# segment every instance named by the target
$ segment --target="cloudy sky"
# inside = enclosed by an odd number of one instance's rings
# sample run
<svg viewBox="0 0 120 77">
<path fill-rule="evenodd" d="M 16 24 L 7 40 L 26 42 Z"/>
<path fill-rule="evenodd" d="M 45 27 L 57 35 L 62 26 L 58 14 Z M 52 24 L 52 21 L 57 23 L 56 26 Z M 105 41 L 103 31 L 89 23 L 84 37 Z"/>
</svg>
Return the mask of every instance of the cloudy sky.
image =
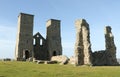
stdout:
<svg viewBox="0 0 120 77">
<path fill-rule="evenodd" d="M 104 50 L 105 48 L 104 29 L 104 27 L 108 25 L 112 27 L 112 31 L 114 36 L 115 42 L 117 49 L 117 58 L 120 58 L 120 14 L 120 9 L 119 11 L 120 5 L 120 0 L 114 0 L 116 1 L 110 0 L 0 0 L 0 58 L 14 58 L 14 54 L 16 38 L 17 28 L 17 22 L 19 13 L 21 13 L 21 12 L 35 15 L 34 22 L 34 35 L 36 32 L 40 32 L 45 38 L 46 36 L 46 21 L 50 19 L 57 19 L 61 20 L 61 34 L 62 38 L 63 54 L 69 56 L 75 55 L 74 54 L 74 49 L 76 33 L 75 26 L 75 20 L 80 19 L 86 19 L 90 26 L 90 32 L 91 37 L 90 37 L 92 45 L 92 51 L 100 50 Z"/>
</svg>

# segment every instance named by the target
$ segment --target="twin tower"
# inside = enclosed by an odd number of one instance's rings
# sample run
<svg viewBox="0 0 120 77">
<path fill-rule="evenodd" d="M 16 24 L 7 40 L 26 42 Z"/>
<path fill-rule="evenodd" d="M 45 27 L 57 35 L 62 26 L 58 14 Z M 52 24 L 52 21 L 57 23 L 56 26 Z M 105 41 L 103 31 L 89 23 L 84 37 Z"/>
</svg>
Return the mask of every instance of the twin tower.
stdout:
<svg viewBox="0 0 120 77">
<path fill-rule="evenodd" d="M 51 19 L 47 21 L 46 26 L 47 27 L 46 40 L 38 31 L 34 36 L 33 33 L 34 17 L 34 15 L 27 14 L 23 13 L 19 13 L 21 14 L 18 17 L 18 29 L 16 43 L 15 52 L 15 56 L 16 60 L 20 61 L 25 60 L 31 57 L 36 59 L 39 60 L 48 60 L 53 56 L 62 55 L 62 49 L 61 40 L 60 25 L 60 20 Z"/>
</svg>

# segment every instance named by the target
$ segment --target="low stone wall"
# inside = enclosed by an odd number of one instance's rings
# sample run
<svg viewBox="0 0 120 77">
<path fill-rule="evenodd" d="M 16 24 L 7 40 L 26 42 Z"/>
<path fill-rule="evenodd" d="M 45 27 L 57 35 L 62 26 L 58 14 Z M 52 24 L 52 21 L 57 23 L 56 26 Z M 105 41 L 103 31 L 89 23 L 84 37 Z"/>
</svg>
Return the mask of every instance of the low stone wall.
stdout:
<svg viewBox="0 0 120 77">
<path fill-rule="evenodd" d="M 111 52 L 110 54 L 109 51 L 103 50 L 100 51 L 96 51 L 92 54 L 93 60 L 93 65 L 98 66 L 112 66 L 119 65 L 119 63 L 113 59 Z"/>
<path fill-rule="evenodd" d="M 97 66 L 95 65 L 99 66 L 103 65 L 107 65 L 106 62 L 106 56 L 105 52 L 106 54 L 105 50 L 99 50 L 101 51 L 97 51 L 93 52 L 92 56 L 93 60 L 91 61 L 93 61 L 93 65 L 94 65 Z"/>
</svg>

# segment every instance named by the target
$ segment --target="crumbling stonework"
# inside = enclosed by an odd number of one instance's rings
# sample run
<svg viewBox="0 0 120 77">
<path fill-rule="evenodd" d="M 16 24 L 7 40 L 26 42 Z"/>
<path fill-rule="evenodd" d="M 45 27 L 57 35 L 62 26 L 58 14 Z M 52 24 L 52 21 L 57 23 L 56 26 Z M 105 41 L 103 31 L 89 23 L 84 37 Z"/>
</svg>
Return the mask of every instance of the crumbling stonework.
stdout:
<svg viewBox="0 0 120 77">
<path fill-rule="evenodd" d="M 78 65 L 85 65 L 83 64 L 87 65 L 91 65 L 92 58 L 91 53 L 92 53 L 91 48 L 90 38 L 89 33 L 90 35 L 89 28 L 89 24 L 85 21 L 87 20 L 82 19 L 81 20 L 77 20 L 75 23 L 75 25 L 77 33 L 76 37 L 75 52 L 75 64 Z"/>
<path fill-rule="evenodd" d="M 71 56 L 69 59 L 69 64 L 71 64 L 75 65 L 75 56 Z"/>
<path fill-rule="evenodd" d="M 41 61 L 49 60 L 56 60 L 61 61 L 61 64 L 65 64 L 69 62 L 68 61 L 72 64 L 79 65 L 119 65 L 116 58 L 116 47 L 114 43 L 114 37 L 111 31 L 111 27 L 110 26 L 106 26 L 105 29 L 105 45 L 106 49 L 104 50 L 92 52 L 91 50 L 90 33 L 89 25 L 86 21 L 85 19 L 77 20 L 75 23 L 76 31 L 76 35 L 75 52 L 75 57 L 71 57 L 70 60 L 65 56 L 60 56 L 58 55 L 62 55 L 62 50 L 61 37 L 60 24 L 60 20 L 51 19 L 47 21 L 46 25 L 47 29 L 47 31 L 46 40 L 38 31 L 34 36 L 33 33 L 33 22 L 34 16 L 29 14 L 21 13 L 20 14 L 18 17 L 18 31 L 17 35 L 15 53 L 15 57 L 17 61 L 27 61 L 25 60 L 32 61 L 40 61 L 39 63 L 44 63 Z M 49 64 L 50 63 L 54 63 L 50 61 L 46 61 L 45 63 Z M 53 56 L 55 57 L 52 57 Z"/>
<path fill-rule="evenodd" d="M 100 65 L 98 66 L 105 65 L 118 65 L 118 63 L 116 57 L 116 47 L 114 43 L 114 39 L 113 35 L 111 31 L 111 27 L 110 26 L 106 26 L 105 29 L 105 42 L 106 46 L 105 44 L 106 50 L 98 51 L 96 51 L 92 54 L 93 58 L 93 65 Z"/>
<path fill-rule="evenodd" d="M 69 58 L 67 56 L 63 55 L 59 55 L 57 56 L 53 56 L 51 59 L 51 61 L 56 61 L 62 65 L 67 64 L 69 60 Z"/>
<path fill-rule="evenodd" d="M 93 52 L 92 57 L 93 57 L 93 61 L 92 61 L 94 66 L 98 66 L 109 65 L 107 64 L 107 60 L 106 57 L 107 59 L 106 51 L 104 50 L 99 50 L 101 51 L 97 51 Z"/>
<path fill-rule="evenodd" d="M 106 26 L 105 29 L 105 39 L 106 45 L 106 49 L 107 57 L 109 58 L 107 58 L 109 65 L 117 65 L 118 63 L 116 57 L 116 47 L 114 43 L 114 37 L 111 31 L 111 27 L 110 26 Z"/>
<path fill-rule="evenodd" d="M 33 43 L 34 41 L 33 45 L 34 53 L 34 58 L 38 60 L 48 60 L 49 58 L 49 54 L 47 49 L 46 40 L 39 32 L 37 33 L 33 36 Z"/>
<path fill-rule="evenodd" d="M 75 47 L 75 65 L 87 65 L 85 64 L 101 66 L 104 65 L 118 65 L 118 63 L 116 57 L 116 47 L 114 43 L 114 38 L 111 31 L 111 27 L 110 26 L 106 26 L 105 29 L 105 37 L 106 49 L 104 50 L 92 52 L 91 49 L 90 38 L 89 34 L 90 34 L 89 30 L 89 26 L 87 22 L 83 19 L 79 20 L 77 20 L 75 24 L 76 26 L 77 35 Z"/>
</svg>

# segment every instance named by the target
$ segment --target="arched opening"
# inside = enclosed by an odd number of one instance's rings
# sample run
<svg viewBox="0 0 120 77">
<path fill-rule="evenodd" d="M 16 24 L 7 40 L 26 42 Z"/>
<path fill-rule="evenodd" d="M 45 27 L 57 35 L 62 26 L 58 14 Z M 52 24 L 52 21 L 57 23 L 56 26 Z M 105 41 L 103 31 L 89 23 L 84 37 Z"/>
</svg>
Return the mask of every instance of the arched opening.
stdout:
<svg viewBox="0 0 120 77">
<path fill-rule="evenodd" d="M 33 41 L 33 45 L 37 44 L 36 43 L 36 39 L 34 37 Z"/>
<path fill-rule="evenodd" d="M 36 36 L 39 37 L 39 35 Z"/>
<path fill-rule="evenodd" d="M 55 51 L 53 51 L 53 56 L 56 56 L 57 54 L 57 52 Z"/>
<path fill-rule="evenodd" d="M 43 45 L 43 41 L 44 40 L 40 39 L 40 45 Z"/>
<path fill-rule="evenodd" d="M 25 52 L 25 59 L 28 59 L 29 57 L 29 51 L 27 49 Z"/>
</svg>

